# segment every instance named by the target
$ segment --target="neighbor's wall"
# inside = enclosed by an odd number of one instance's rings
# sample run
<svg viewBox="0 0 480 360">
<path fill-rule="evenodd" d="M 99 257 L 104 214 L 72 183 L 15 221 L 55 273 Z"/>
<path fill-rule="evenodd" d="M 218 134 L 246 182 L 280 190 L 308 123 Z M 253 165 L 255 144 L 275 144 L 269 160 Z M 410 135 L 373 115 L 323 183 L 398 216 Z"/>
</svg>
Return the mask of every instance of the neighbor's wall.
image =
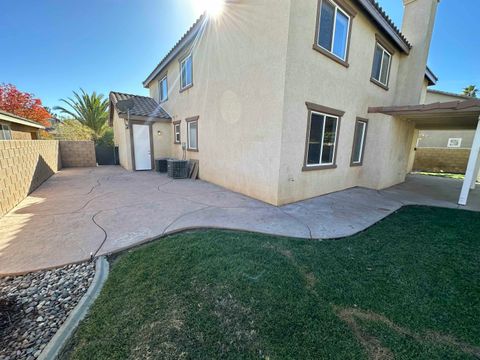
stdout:
<svg viewBox="0 0 480 360">
<path fill-rule="evenodd" d="M 60 141 L 60 151 L 61 159 L 63 167 L 95 167 L 96 165 L 95 149 L 93 141 Z"/>
<path fill-rule="evenodd" d="M 6 121 L 0 121 L 0 123 L 6 124 L 10 127 L 13 141 L 14 140 L 33 140 L 38 138 L 37 133 L 39 132 L 36 128 L 20 124 L 10 122 Z"/>
<path fill-rule="evenodd" d="M 470 149 L 437 148 L 417 148 L 413 170 L 416 171 L 439 172 L 459 173 L 464 174 L 467 166 L 470 152 Z"/>
<path fill-rule="evenodd" d="M 31 141 L 12 140 L 8 141 L 0 141 L 0 216 L 4 215 L 15 206 L 31 192 L 61 168 L 61 162 L 59 156 L 59 145 L 58 141 L 47 141 L 39 140 Z"/>
<path fill-rule="evenodd" d="M 291 7 L 284 106 L 280 177 L 279 204 L 284 204 L 356 186 L 363 186 L 376 189 L 388 186 L 404 181 L 408 166 L 408 160 L 414 132 L 413 124 L 384 115 L 367 113 L 370 106 L 386 106 L 395 103 L 399 66 L 404 57 L 397 48 L 393 56 L 388 91 L 370 81 L 376 37 L 378 30 L 358 7 L 353 21 L 348 60 L 349 66 L 345 67 L 313 49 L 316 26 L 318 0 L 294 0 Z M 336 168 L 308 171 L 302 171 L 305 154 L 305 144 L 308 122 L 308 110 L 305 104 L 306 101 L 343 111 L 345 115 L 341 119 L 338 138 Z M 363 166 L 350 167 L 356 117 L 369 118 Z"/>
<path fill-rule="evenodd" d="M 187 158 L 200 160 L 199 176 L 203 179 L 273 204 L 277 204 L 281 133 L 282 127 L 286 58 L 290 0 L 251 0 L 247 2 L 229 2 L 222 16 L 217 21 L 211 20 L 193 50 L 193 87 L 180 93 L 179 61 L 187 52 L 182 53 L 178 58 L 172 61 L 165 71 L 149 84 L 151 96 L 158 101 L 158 81 L 167 73 L 169 88 L 169 99 L 161 105 L 176 121 L 181 120 L 181 142 L 186 142 L 187 118 L 198 116 L 198 152 L 187 151 Z M 178 158 L 182 156 L 182 144 L 172 144 L 172 155 Z"/>
<path fill-rule="evenodd" d="M 447 147 L 449 138 L 458 138 L 462 139 L 461 146 L 459 147 L 463 148 L 470 149 L 472 145 L 475 132 L 474 130 L 426 130 L 424 131 L 420 131 L 419 136 L 417 147 L 422 148 L 427 147 L 453 149 Z"/>
</svg>

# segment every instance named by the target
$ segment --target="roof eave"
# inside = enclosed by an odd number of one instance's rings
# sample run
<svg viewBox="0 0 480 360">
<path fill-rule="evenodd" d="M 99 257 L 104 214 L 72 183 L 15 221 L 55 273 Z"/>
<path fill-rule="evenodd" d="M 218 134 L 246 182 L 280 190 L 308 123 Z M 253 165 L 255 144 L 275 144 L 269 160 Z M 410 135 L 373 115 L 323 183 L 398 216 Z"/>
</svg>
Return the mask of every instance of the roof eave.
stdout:
<svg viewBox="0 0 480 360">
<path fill-rule="evenodd" d="M 375 6 L 370 0 L 356 0 L 361 5 L 384 32 L 394 43 L 398 48 L 406 54 L 410 54 L 411 45 L 406 41 L 396 32 L 392 26 L 379 11 Z"/>
<path fill-rule="evenodd" d="M 202 15 L 196 22 L 179 41 L 162 60 L 157 66 L 143 82 L 144 88 L 148 88 L 148 86 L 153 80 L 170 62 L 174 60 L 183 49 L 194 40 L 201 28 L 205 15 Z"/>
<path fill-rule="evenodd" d="M 438 77 L 433 73 L 429 67 L 427 67 L 426 70 L 425 76 L 428 81 L 428 84 L 429 86 L 436 85 L 437 81 L 438 81 Z"/>
</svg>

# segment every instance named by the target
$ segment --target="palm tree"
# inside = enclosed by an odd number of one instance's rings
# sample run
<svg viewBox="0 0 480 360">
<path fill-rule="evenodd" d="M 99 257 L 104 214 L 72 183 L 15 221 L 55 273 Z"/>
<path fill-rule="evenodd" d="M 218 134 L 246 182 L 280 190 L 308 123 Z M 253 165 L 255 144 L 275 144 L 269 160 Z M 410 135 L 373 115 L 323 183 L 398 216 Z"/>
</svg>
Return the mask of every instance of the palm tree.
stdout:
<svg viewBox="0 0 480 360">
<path fill-rule="evenodd" d="M 477 92 L 478 90 L 475 85 L 471 85 L 465 88 L 464 87 L 463 93 L 464 95 L 469 96 L 475 98 L 477 97 Z"/>
<path fill-rule="evenodd" d="M 90 95 L 86 93 L 83 89 L 80 89 L 80 94 L 74 91 L 73 90 L 74 98 L 60 99 L 60 101 L 68 105 L 70 108 L 65 108 L 61 106 L 55 106 L 53 110 L 59 110 L 62 114 L 66 114 L 92 130 L 94 140 L 96 141 L 103 136 L 108 128 L 107 120 L 109 115 L 108 110 L 109 103 L 108 99 L 105 99 L 103 94 L 98 94 L 94 92 Z"/>
</svg>

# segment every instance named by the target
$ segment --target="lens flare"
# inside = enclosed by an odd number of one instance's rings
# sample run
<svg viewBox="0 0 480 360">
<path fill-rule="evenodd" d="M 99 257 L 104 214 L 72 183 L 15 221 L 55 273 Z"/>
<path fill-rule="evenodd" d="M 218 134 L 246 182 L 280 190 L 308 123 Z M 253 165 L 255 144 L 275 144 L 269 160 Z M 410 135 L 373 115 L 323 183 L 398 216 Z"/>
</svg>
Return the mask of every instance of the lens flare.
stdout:
<svg viewBox="0 0 480 360">
<path fill-rule="evenodd" d="M 216 17 L 220 16 L 223 11 L 225 3 L 224 0 L 193 0 L 196 11 L 200 13 L 206 12 L 208 16 L 216 18 Z"/>
</svg>

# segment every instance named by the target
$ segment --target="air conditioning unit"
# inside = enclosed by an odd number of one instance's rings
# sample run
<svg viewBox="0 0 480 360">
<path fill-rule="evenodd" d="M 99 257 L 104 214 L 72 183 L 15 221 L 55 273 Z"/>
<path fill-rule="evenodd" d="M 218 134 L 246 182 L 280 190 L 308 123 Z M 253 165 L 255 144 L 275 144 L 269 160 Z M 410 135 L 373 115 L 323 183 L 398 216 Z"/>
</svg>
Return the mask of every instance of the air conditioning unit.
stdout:
<svg viewBox="0 0 480 360">
<path fill-rule="evenodd" d="M 188 161 L 186 160 L 181 160 L 167 159 L 168 176 L 174 179 L 184 179 L 188 177 Z"/>
</svg>

